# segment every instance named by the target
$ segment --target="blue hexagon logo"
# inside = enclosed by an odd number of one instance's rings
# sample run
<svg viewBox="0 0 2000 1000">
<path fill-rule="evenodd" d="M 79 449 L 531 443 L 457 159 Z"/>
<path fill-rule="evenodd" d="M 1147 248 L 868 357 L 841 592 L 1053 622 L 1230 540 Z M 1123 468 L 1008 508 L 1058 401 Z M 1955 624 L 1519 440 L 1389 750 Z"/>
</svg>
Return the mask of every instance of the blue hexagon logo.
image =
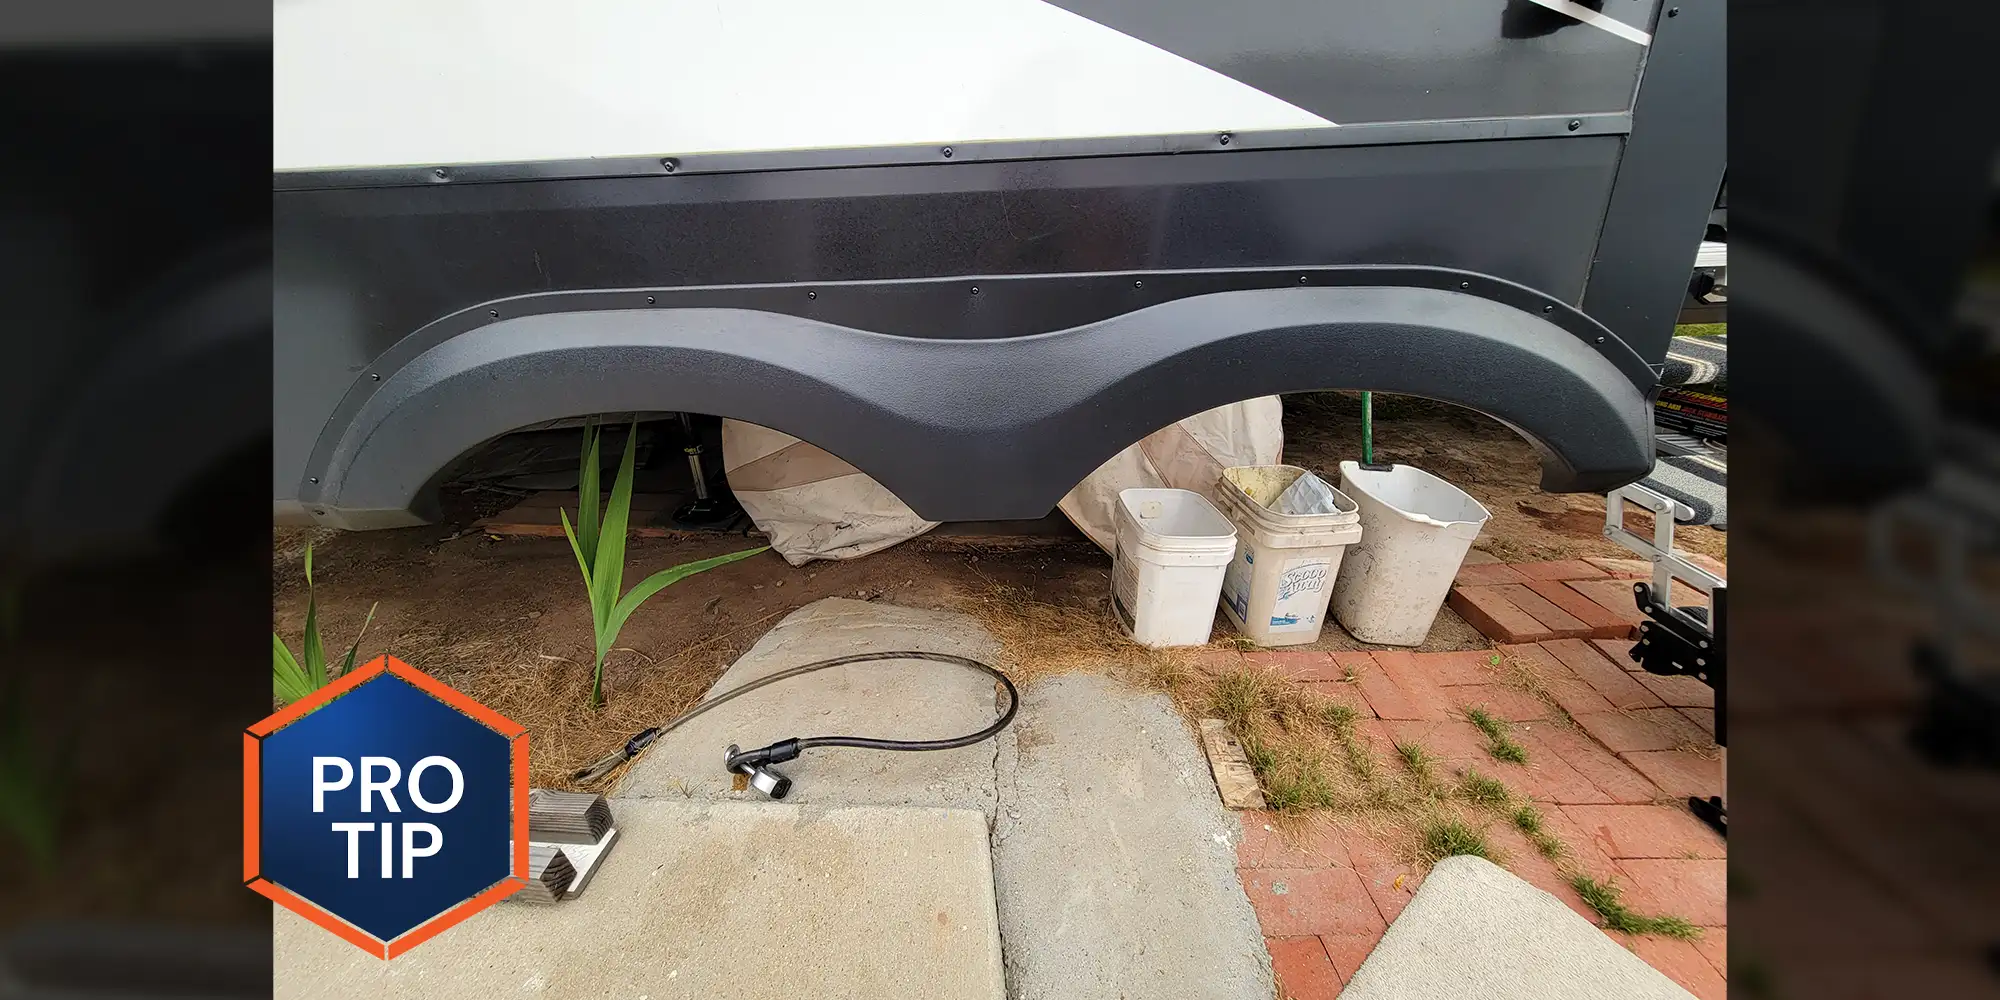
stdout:
<svg viewBox="0 0 2000 1000">
<path fill-rule="evenodd" d="M 249 728 L 245 733 L 244 877 L 247 886 L 379 957 L 391 959 L 525 885 L 527 874 L 527 738 L 524 728 L 392 657 L 381 657 Z"/>
</svg>

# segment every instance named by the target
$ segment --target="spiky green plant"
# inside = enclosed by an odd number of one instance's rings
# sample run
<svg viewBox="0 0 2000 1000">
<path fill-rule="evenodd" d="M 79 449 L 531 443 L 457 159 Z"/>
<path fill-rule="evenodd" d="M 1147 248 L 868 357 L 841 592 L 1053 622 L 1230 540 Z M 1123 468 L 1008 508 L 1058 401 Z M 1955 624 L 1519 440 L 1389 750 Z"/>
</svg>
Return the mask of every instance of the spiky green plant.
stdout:
<svg viewBox="0 0 2000 1000">
<path fill-rule="evenodd" d="M 360 644 L 379 604 L 372 605 L 354 642 L 347 649 L 337 670 L 329 672 L 318 626 L 316 602 L 313 592 L 312 565 L 312 547 L 309 542 L 304 553 L 304 573 L 308 587 L 308 605 L 300 656 L 295 658 L 279 635 L 273 631 L 273 672 L 274 694 L 282 704 L 289 704 L 309 695 L 351 670 Z"/>
<path fill-rule="evenodd" d="M 564 532 L 576 556 L 585 583 L 592 614 L 595 648 L 591 701 L 592 708 L 603 706 L 602 685 L 604 663 L 625 623 L 642 603 L 669 585 L 692 575 L 758 554 L 769 549 L 769 545 L 673 566 L 647 577 L 621 597 L 626 540 L 635 469 L 637 420 L 628 432 L 619 469 L 608 501 L 600 512 L 600 427 L 593 422 L 586 425 L 579 485 L 579 515 L 574 527 L 566 511 L 560 511 Z"/>
</svg>

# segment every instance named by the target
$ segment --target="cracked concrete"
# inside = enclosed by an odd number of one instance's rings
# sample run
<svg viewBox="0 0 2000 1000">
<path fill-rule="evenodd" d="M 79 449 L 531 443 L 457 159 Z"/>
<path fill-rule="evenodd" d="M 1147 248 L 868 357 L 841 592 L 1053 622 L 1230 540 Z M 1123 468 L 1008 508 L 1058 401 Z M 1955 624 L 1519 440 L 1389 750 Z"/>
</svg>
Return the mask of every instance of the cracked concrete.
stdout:
<svg viewBox="0 0 2000 1000">
<path fill-rule="evenodd" d="M 1045 680 L 1026 689 L 1017 721 L 995 740 L 954 751 L 910 753 L 841 749 L 813 750 L 783 768 L 796 782 L 787 803 L 977 808 L 988 816 L 1000 935 L 1009 997 L 1021 1000 L 1269 999 L 1274 989 L 1261 933 L 1235 872 L 1236 821 L 1221 805 L 1196 742 L 1166 699 L 1095 675 L 1077 674 Z M 709 713 L 661 740 L 633 767 L 616 795 L 621 798 L 749 799 L 754 793 L 732 792 L 720 758 L 729 742 L 751 747 L 791 737 L 839 733 L 899 738 L 943 737 L 977 730 L 992 720 L 996 702 L 990 680 L 961 667 L 924 661 L 886 661 L 840 667 L 777 684 Z M 711 695 L 799 663 L 868 650 L 944 651 L 997 663 L 999 644 L 968 616 L 829 598 L 793 612 L 719 678 Z"/>
</svg>

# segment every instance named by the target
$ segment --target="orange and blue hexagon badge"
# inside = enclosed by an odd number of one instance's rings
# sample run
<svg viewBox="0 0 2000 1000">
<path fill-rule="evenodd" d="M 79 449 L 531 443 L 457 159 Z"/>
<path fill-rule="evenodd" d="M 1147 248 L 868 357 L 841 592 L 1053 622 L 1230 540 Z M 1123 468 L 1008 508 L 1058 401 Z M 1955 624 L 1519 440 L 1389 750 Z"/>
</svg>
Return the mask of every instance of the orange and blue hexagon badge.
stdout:
<svg viewBox="0 0 2000 1000">
<path fill-rule="evenodd" d="M 528 740 L 524 728 L 393 657 L 380 657 L 245 730 L 244 738 L 244 878 L 247 886 L 380 958 L 391 959 L 525 886 L 527 875 Z"/>
</svg>

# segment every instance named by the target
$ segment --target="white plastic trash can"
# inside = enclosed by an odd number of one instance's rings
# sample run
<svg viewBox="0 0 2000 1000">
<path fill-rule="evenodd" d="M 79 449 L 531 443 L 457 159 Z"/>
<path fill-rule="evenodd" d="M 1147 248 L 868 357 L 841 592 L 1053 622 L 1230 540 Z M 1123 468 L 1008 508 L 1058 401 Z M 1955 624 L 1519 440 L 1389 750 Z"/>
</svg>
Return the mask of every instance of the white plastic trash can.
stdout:
<svg viewBox="0 0 2000 1000">
<path fill-rule="evenodd" d="M 1321 634 L 1330 597 L 1346 548 L 1364 535 L 1355 501 L 1335 490 L 1335 512 L 1288 516 L 1269 507 L 1306 470 L 1292 465 L 1231 467 L 1225 470 L 1216 487 L 1222 510 L 1235 526 L 1240 543 L 1224 577 L 1221 596 L 1224 614 L 1237 630 L 1261 647 L 1315 643 Z"/>
<path fill-rule="evenodd" d="M 1193 491 L 1161 488 L 1137 488 L 1120 491 L 1117 512 L 1112 594 L 1115 613 L 1124 629 L 1140 644 L 1155 647 L 1201 645 L 1209 640 L 1223 575 L 1236 549 L 1236 531 L 1208 500 Z"/>
<path fill-rule="evenodd" d="M 1342 461 L 1339 489 L 1357 503 L 1363 538 L 1347 552 L 1345 569 L 1336 581 L 1331 601 L 1336 619 L 1356 638 L 1369 643 L 1409 646 L 1422 644 L 1466 554 L 1490 514 L 1477 500 L 1444 480 L 1409 465 L 1369 466 Z"/>
</svg>

